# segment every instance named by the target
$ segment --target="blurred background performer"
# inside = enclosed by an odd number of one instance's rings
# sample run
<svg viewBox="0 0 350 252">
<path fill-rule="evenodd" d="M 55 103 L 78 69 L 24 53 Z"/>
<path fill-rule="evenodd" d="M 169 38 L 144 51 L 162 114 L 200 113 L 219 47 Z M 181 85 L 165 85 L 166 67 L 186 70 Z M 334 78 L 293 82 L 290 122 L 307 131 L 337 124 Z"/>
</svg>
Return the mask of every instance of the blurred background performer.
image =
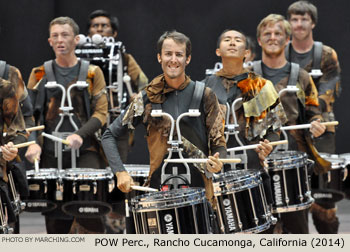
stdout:
<svg viewBox="0 0 350 252">
<path fill-rule="evenodd" d="M 4 208 L 6 208 L 7 216 L 4 216 L 9 226 L 3 228 L 11 228 L 13 233 L 19 233 L 19 214 L 21 211 L 20 205 L 14 205 L 15 201 L 12 194 L 11 189 L 16 190 L 22 198 L 28 196 L 28 187 L 25 172 L 25 168 L 22 162 L 20 151 L 12 146 L 27 141 L 26 125 L 30 127 L 33 126 L 32 109 L 30 99 L 20 72 L 17 68 L 8 64 L 4 61 L 0 61 L 0 91 L 1 95 L 0 124 L 0 144 L 1 148 L 0 159 L 0 182 L 1 200 Z M 8 173 L 11 172 L 15 184 L 15 188 L 11 188 Z M 0 229 L 0 233 L 6 231 Z"/>
<path fill-rule="evenodd" d="M 114 42 L 110 42 L 106 44 L 101 43 L 97 48 L 103 48 L 108 56 L 112 45 L 116 47 L 114 50 L 122 55 L 122 60 L 115 61 L 111 58 L 106 61 L 93 60 L 92 63 L 100 66 L 104 74 L 107 86 L 107 92 L 113 96 L 108 95 L 109 101 L 109 112 L 106 126 L 113 122 L 119 115 L 121 111 L 125 109 L 135 97 L 137 93 L 144 89 L 148 81 L 146 76 L 132 55 L 126 52 L 125 46 L 121 42 L 116 40 L 120 29 L 118 18 L 103 10 L 96 10 L 89 14 L 87 29 L 87 33 L 94 44 L 96 34 L 103 36 L 101 40 L 112 37 Z M 124 201 L 122 197 L 120 203 L 113 204 L 114 211 L 110 214 L 106 216 L 106 223 L 107 233 L 123 233 L 125 224 L 124 218 L 121 214 L 124 210 Z M 134 131 L 129 131 L 119 138 L 117 143 L 119 153 L 123 163 L 127 163 L 128 155 L 134 142 Z M 113 89 L 108 89 L 108 86 L 119 81 L 117 76 L 123 76 L 123 104 L 118 104 L 118 93 L 113 91 Z M 125 79 L 126 77 L 131 86 L 133 94 L 130 97 L 126 84 Z M 117 111 L 113 111 L 112 104 L 114 104 L 113 107 L 120 106 L 121 110 Z M 113 61 L 112 68 L 111 70 L 109 61 Z M 83 54 L 79 57 L 83 58 Z M 118 71 L 122 71 L 121 75 Z"/>
<path fill-rule="evenodd" d="M 33 68 L 28 81 L 28 88 L 31 92 L 36 93 L 36 98 L 33 102 L 34 114 L 37 125 L 45 125 L 45 133 L 51 134 L 56 131 L 70 133 L 65 139 L 69 142 L 69 146 L 75 150 L 79 149 L 80 156 L 76 158 L 76 167 L 104 169 L 106 165 L 99 152 L 100 146 L 94 134 L 106 123 L 108 105 L 105 88 L 105 81 L 102 71 L 98 66 L 87 64 L 87 70 L 86 77 L 87 88 L 74 88 L 71 93 L 73 119 L 78 127 L 78 131 L 66 117 L 58 130 L 57 126 L 61 118 L 60 107 L 63 92 L 57 87 L 52 89 L 44 87 L 48 80 L 48 69 L 43 65 Z M 83 63 L 75 56 L 75 49 L 79 41 L 79 28 L 73 19 L 66 17 L 59 17 L 50 21 L 49 30 L 49 37 L 48 41 L 55 54 L 55 60 L 45 62 L 51 63 L 53 75 L 58 83 L 66 89 L 77 81 Z M 101 218 L 74 218 L 61 210 L 61 206 L 59 203 L 57 209 L 44 213 L 47 233 L 104 233 L 105 229 Z M 30 137 L 37 140 L 37 144 L 31 145 L 26 152 L 26 158 L 33 163 L 35 158 L 40 157 L 40 167 L 45 168 L 57 168 L 59 159 L 62 159 L 62 169 L 71 168 L 72 161 L 71 156 L 71 149 L 64 150 L 55 157 L 55 143 L 51 140 L 45 139 L 41 142 L 34 130 Z"/>
<path fill-rule="evenodd" d="M 334 121 L 335 117 L 333 107 L 336 96 L 339 96 L 341 91 L 340 82 L 340 67 L 336 51 L 332 48 L 314 40 L 313 37 L 313 30 L 317 23 L 318 15 L 316 6 L 306 1 L 298 1 L 289 6 L 287 12 L 287 18 L 292 27 L 292 38 L 291 42 L 285 51 L 287 60 L 293 62 L 297 63 L 311 75 L 317 88 L 319 101 L 323 119 L 326 121 Z M 319 233 L 337 233 L 339 225 L 338 217 L 336 215 L 336 208 L 335 203 L 318 203 L 313 205 L 310 210 L 312 214 L 315 226 Z M 326 131 L 321 137 L 317 138 L 315 146 L 319 152 L 330 153 L 336 153 L 335 134 L 335 126 L 327 126 Z"/>
</svg>

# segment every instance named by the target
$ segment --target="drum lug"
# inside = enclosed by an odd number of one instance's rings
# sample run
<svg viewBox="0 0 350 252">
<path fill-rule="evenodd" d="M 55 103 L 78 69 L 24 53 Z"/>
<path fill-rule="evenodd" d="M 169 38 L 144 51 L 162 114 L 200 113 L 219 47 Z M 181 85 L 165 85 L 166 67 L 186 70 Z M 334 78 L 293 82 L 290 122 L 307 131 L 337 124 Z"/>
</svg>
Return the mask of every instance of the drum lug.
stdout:
<svg viewBox="0 0 350 252">
<path fill-rule="evenodd" d="M 73 194 L 76 194 L 76 182 L 73 182 L 72 190 Z"/>
<path fill-rule="evenodd" d="M 331 173 L 329 170 L 327 176 L 328 177 L 327 182 L 328 183 L 332 182 L 331 181 Z"/>
<path fill-rule="evenodd" d="M 115 186 L 115 184 L 114 180 L 110 180 L 112 181 L 109 181 L 108 186 L 108 192 L 110 193 L 114 190 Z"/>
<path fill-rule="evenodd" d="M 345 168 L 344 171 L 343 181 L 345 181 L 348 175 L 348 170 L 349 169 Z"/>
<path fill-rule="evenodd" d="M 95 180 L 93 183 L 93 193 L 96 194 L 97 192 L 97 183 Z"/>
<path fill-rule="evenodd" d="M 47 191 L 47 181 L 42 182 L 44 183 L 44 192 L 46 195 Z"/>
</svg>

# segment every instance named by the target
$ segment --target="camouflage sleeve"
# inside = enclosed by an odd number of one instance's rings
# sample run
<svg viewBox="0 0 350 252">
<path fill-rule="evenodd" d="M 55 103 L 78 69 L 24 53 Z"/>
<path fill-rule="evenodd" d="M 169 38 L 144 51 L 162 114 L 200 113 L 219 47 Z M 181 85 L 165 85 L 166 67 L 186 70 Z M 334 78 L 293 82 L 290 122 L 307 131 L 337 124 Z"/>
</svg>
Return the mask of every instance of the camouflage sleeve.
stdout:
<svg viewBox="0 0 350 252">
<path fill-rule="evenodd" d="M 226 144 L 224 134 L 224 119 L 223 115 L 220 110 L 220 107 L 216 96 L 210 88 L 205 88 L 203 100 L 204 100 L 204 104 L 205 118 L 206 126 L 208 134 L 208 144 L 210 148 L 211 154 L 213 154 L 218 151 L 220 152 L 220 157 L 226 157 Z"/>
<path fill-rule="evenodd" d="M 101 69 L 97 66 L 95 66 L 90 70 L 94 72 L 89 74 L 93 75 L 93 83 L 91 93 L 93 97 L 92 98 L 92 103 L 91 110 L 92 108 L 92 113 L 91 117 L 95 117 L 96 118 L 100 121 L 102 126 L 106 123 L 107 119 L 108 108 L 108 104 L 106 90 L 106 85 L 103 73 Z"/>
<path fill-rule="evenodd" d="M 7 114 L 7 119 L 6 123 L 8 124 L 7 133 L 9 137 L 9 141 L 11 141 L 15 144 L 21 143 L 27 141 L 27 136 L 25 130 L 25 123 L 22 111 L 20 105 L 20 101 L 25 99 L 28 95 L 20 72 L 17 68 L 11 66 L 9 76 L 9 85 L 11 85 L 11 91 L 7 93 L 6 97 L 3 102 L 4 108 L 7 112 L 4 111 L 4 114 Z"/>
<path fill-rule="evenodd" d="M 126 54 L 128 67 L 128 75 L 130 76 L 132 84 L 136 89 L 137 91 L 138 92 L 144 89 L 144 88 L 148 83 L 148 79 L 134 58 L 131 54 Z"/>
<path fill-rule="evenodd" d="M 318 100 L 318 92 L 315 84 L 312 78 L 306 71 L 302 70 L 300 73 L 299 78 L 299 82 L 300 84 L 303 88 L 305 95 L 305 116 L 306 122 L 304 123 L 310 122 L 317 119 L 322 119 L 321 111 L 320 108 Z"/>
</svg>

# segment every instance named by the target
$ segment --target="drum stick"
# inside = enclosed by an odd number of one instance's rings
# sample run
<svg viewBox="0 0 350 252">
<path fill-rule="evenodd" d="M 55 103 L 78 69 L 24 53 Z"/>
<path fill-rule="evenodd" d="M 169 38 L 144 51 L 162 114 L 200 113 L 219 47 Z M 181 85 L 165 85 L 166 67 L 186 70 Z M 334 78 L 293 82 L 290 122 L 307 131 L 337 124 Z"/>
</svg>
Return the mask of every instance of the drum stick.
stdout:
<svg viewBox="0 0 350 252">
<path fill-rule="evenodd" d="M 27 132 L 33 132 L 31 131 L 41 130 L 45 128 L 45 125 L 42 125 L 38 126 L 27 128 L 26 129 Z"/>
<path fill-rule="evenodd" d="M 38 158 L 36 158 L 34 159 L 35 173 L 38 173 L 39 171 L 39 163 Z"/>
<path fill-rule="evenodd" d="M 254 145 L 249 145 L 236 147 L 227 149 L 228 152 L 235 151 L 247 150 L 251 149 L 255 149 L 261 144 L 252 144 Z M 269 145 L 274 146 L 283 144 L 287 144 L 288 142 L 288 140 L 282 140 L 280 141 L 276 141 L 268 143 Z"/>
<path fill-rule="evenodd" d="M 197 159 L 185 158 L 183 159 L 165 159 L 164 162 L 169 163 L 205 163 L 210 159 Z M 224 163 L 240 163 L 241 161 L 241 159 L 220 159 L 218 160 Z"/>
<path fill-rule="evenodd" d="M 311 127 L 311 124 L 301 124 L 299 125 L 284 126 L 280 128 L 283 130 L 287 130 L 302 129 L 306 129 Z M 325 126 L 335 126 L 339 124 L 339 122 L 337 121 L 332 121 L 328 122 L 322 122 L 321 124 Z"/>
<path fill-rule="evenodd" d="M 18 148 L 27 147 L 28 146 L 37 143 L 34 141 L 29 141 L 31 142 L 20 143 L 22 144 L 13 145 L 12 149 L 13 148 L 17 148 L 18 150 Z M 0 151 L 1 152 L 2 152 L 1 148 Z"/>
<path fill-rule="evenodd" d="M 48 138 L 54 141 L 60 142 L 64 144 L 69 145 L 69 141 L 60 138 L 46 133 L 42 133 L 43 136 Z"/>
<path fill-rule="evenodd" d="M 148 187 L 138 186 L 133 185 L 130 187 L 134 190 L 144 191 L 155 192 L 159 190 L 157 189 Z"/>
</svg>

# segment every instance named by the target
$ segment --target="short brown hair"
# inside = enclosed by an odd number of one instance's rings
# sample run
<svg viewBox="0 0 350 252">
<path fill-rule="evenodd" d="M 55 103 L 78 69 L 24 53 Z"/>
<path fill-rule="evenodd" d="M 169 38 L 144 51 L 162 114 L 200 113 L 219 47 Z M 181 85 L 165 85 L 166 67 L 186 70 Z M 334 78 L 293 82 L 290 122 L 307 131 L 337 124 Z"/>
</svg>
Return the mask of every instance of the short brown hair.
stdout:
<svg viewBox="0 0 350 252">
<path fill-rule="evenodd" d="M 49 32 L 50 34 L 51 27 L 56 24 L 61 25 L 67 24 L 71 26 L 75 36 L 79 34 L 79 27 L 75 21 L 72 18 L 68 17 L 57 17 L 50 22 L 49 27 Z"/>
<path fill-rule="evenodd" d="M 184 34 L 174 30 L 172 31 L 166 31 L 166 32 L 162 34 L 157 43 L 157 51 L 160 55 L 161 53 L 161 52 L 164 40 L 169 38 L 174 40 L 175 42 L 186 45 L 186 58 L 191 55 L 192 51 L 192 47 L 190 39 Z"/>
<path fill-rule="evenodd" d="M 316 24 L 318 20 L 318 14 L 316 6 L 311 3 L 307 1 L 299 1 L 294 3 L 289 6 L 287 12 L 287 17 L 289 21 L 290 19 L 292 14 L 299 15 L 309 14 L 314 24 Z"/>
<path fill-rule="evenodd" d="M 259 38 L 261 34 L 261 30 L 269 24 L 275 24 L 281 22 L 282 22 L 284 29 L 285 32 L 287 37 L 290 37 L 291 33 L 291 26 L 289 22 L 281 15 L 277 14 L 271 14 L 269 15 L 263 19 L 261 21 L 257 27 L 257 38 Z"/>
</svg>

